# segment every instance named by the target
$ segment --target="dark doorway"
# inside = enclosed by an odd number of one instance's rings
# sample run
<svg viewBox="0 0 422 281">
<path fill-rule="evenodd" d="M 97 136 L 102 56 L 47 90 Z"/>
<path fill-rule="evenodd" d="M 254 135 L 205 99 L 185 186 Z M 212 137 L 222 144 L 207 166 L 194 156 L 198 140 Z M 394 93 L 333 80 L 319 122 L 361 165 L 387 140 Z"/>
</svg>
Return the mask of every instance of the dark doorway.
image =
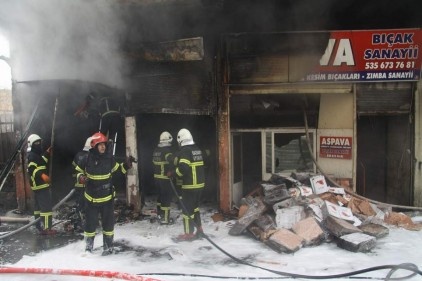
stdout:
<svg viewBox="0 0 422 281">
<path fill-rule="evenodd" d="M 137 122 L 138 156 L 140 168 L 139 173 L 140 188 L 142 201 L 147 196 L 156 194 L 153 177 L 152 154 L 153 150 L 158 144 L 160 134 L 164 131 L 169 131 L 173 138 L 173 146 L 177 151 L 177 143 L 176 139 L 178 131 L 183 128 L 188 129 L 191 133 L 195 142 L 205 155 L 206 181 L 206 185 L 202 195 L 204 201 L 216 202 L 218 197 L 218 192 L 216 172 L 216 133 L 215 121 L 212 117 L 208 116 L 185 115 L 179 114 L 142 114 L 137 116 Z"/>
<path fill-rule="evenodd" d="M 243 146 L 243 154 L 242 158 L 244 189 L 244 194 L 245 196 L 251 192 L 257 187 L 257 183 L 262 182 L 262 163 L 261 132 L 248 132 L 242 134 Z"/>
<path fill-rule="evenodd" d="M 412 162 L 413 148 L 412 144 L 413 134 L 409 117 L 408 115 L 400 115 L 398 116 L 360 116 L 357 121 L 357 180 L 356 187 L 359 194 L 371 199 L 392 204 L 405 205 L 411 205 L 412 200 Z"/>
</svg>

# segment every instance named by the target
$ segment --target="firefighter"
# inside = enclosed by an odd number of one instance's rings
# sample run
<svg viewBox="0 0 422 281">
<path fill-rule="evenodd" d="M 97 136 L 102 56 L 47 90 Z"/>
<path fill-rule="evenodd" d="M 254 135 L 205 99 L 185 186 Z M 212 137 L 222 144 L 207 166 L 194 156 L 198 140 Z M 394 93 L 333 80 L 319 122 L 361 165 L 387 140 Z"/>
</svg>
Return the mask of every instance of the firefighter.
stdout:
<svg viewBox="0 0 422 281">
<path fill-rule="evenodd" d="M 175 159 L 176 167 L 175 174 L 182 179 L 181 191 L 182 201 L 184 206 L 183 210 L 183 218 L 184 234 L 178 235 L 177 240 L 186 241 L 192 240 L 203 235 L 202 223 L 201 222 L 199 205 L 202 191 L 205 185 L 205 176 L 203 156 L 202 151 L 197 147 L 189 130 L 182 128 L 177 135 L 177 140 L 180 150 L 177 154 L 177 158 Z M 194 232 L 194 227 L 198 228 L 195 234 Z"/>
<path fill-rule="evenodd" d="M 126 174 L 127 170 L 132 167 L 133 157 L 128 157 L 124 163 L 117 163 L 107 144 L 109 139 L 100 132 L 93 135 L 91 141 L 91 148 L 87 156 L 84 160 L 77 164 L 76 168 L 78 172 L 77 176 L 79 183 L 85 185 L 84 200 L 85 198 L 85 220 L 84 233 L 86 244 L 85 251 L 92 252 L 98 223 L 98 216 L 101 215 L 101 222 L 103 237 L 103 255 L 108 255 L 113 253 L 114 228 L 114 203 L 115 191 L 112 182 L 112 175 L 118 172 Z"/>
<path fill-rule="evenodd" d="M 53 235 L 57 232 L 52 228 L 52 201 L 50 185 L 50 178 L 48 172 L 48 164 L 51 148 L 44 151 L 43 146 L 43 142 L 40 136 L 36 134 L 31 134 L 28 138 L 28 148 L 30 148 L 28 156 L 28 165 L 27 169 L 30 179 L 30 183 L 31 189 L 34 193 L 35 200 L 34 213 L 35 219 L 42 218 L 36 223 L 36 227 L 42 235 Z"/>
<path fill-rule="evenodd" d="M 91 148 L 91 141 L 92 137 L 88 137 L 85 142 L 83 149 L 76 154 L 72 162 L 72 166 L 74 170 L 74 174 L 72 175 L 75 179 L 75 184 L 74 184 L 76 203 L 74 209 L 74 216 L 73 218 L 74 230 L 81 231 L 83 230 L 84 212 L 84 191 L 85 185 L 79 182 L 77 176 L 80 172 L 75 168 L 79 165 L 77 164 L 85 161 Z"/>
<path fill-rule="evenodd" d="M 157 146 L 153 152 L 153 159 L 152 159 L 154 170 L 154 179 L 155 185 L 158 189 L 157 204 L 157 213 L 160 220 L 160 224 L 167 225 L 171 223 L 170 218 L 170 208 L 173 195 L 171 184 L 168 180 L 171 180 L 167 174 L 172 170 L 173 156 L 172 144 L 173 138 L 169 132 L 165 131 L 160 134 L 159 142 Z"/>
</svg>

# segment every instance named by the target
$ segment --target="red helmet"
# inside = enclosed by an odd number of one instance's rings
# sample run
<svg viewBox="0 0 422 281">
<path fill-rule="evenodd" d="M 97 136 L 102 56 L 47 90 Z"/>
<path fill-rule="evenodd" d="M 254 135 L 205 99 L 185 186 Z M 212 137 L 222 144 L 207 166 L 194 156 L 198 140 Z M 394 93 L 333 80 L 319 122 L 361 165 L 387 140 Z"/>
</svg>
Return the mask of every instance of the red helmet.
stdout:
<svg viewBox="0 0 422 281">
<path fill-rule="evenodd" d="M 98 133 L 93 134 L 91 138 L 91 147 L 95 147 L 97 144 L 102 143 L 106 143 L 108 141 L 106 135 L 105 137 L 102 133 L 98 132 Z"/>
</svg>

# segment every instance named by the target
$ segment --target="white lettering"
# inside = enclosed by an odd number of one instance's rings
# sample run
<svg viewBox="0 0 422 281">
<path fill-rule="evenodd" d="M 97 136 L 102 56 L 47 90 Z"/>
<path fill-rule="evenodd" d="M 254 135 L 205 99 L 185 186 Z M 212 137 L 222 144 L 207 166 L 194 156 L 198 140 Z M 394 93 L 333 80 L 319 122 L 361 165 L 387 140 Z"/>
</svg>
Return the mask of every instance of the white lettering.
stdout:
<svg viewBox="0 0 422 281">
<path fill-rule="evenodd" d="M 336 55 L 333 64 L 334 66 L 338 66 L 344 63 L 349 66 L 351 66 L 355 65 L 353 54 L 350 41 L 349 39 L 340 39 L 339 45 L 337 49 Z"/>
</svg>

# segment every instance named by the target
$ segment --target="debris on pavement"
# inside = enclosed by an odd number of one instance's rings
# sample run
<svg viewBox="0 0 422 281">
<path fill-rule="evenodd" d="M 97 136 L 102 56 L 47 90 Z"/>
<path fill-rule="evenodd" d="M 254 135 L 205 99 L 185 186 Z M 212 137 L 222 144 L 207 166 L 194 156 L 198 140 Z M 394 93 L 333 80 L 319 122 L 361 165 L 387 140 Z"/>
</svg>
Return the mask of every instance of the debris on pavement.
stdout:
<svg viewBox="0 0 422 281">
<path fill-rule="evenodd" d="M 341 187 L 328 187 L 324 175 L 303 174 L 305 173 L 287 175 L 281 174 L 274 174 L 267 182 L 261 182 L 255 190 L 242 199 L 236 222 L 228 232 L 232 236 L 247 234 L 262 242 L 277 252 L 292 253 L 304 247 L 316 246 L 324 242 L 335 242 L 338 247 L 353 252 L 369 252 L 376 246 L 377 239 L 381 239 L 389 234 L 389 227 L 400 227 L 417 232 L 422 229 L 422 223 L 414 223 L 410 217 L 403 213 L 394 212 L 391 207 L 386 204 L 374 204 L 367 200 L 353 197 Z"/>
</svg>

